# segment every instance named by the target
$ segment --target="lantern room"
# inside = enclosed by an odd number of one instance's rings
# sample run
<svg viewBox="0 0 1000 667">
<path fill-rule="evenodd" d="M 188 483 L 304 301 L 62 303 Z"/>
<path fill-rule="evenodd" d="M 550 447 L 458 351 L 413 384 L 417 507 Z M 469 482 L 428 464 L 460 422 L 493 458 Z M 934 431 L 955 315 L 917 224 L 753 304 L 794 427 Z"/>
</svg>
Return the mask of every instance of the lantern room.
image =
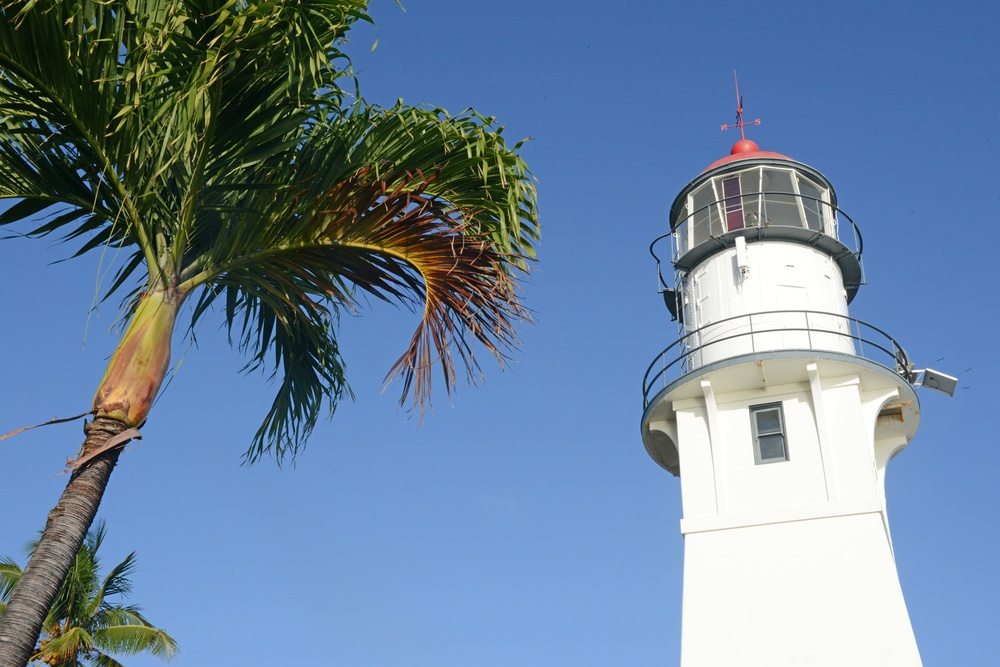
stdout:
<svg viewBox="0 0 1000 667">
<path fill-rule="evenodd" d="M 830 256 L 839 267 L 850 303 L 862 282 L 860 237 L 850 219 L 837 209 L 836 193 L 827 179 L 815 169 L 778 153 L 761 151 L 753 141 L 744 139 L 734 145 L 731 155 L 714 163 L 680 192 L 671 208 L 670 217 L 673 245 L 672 260 L 677 271 L 688 272 L 714 254 L 736 246 L 738 237 L 750 243 L 767 239 L 814 247 Z M 838 214 L 848 221 L 847 239 L 841 239 Z"/>
</svg>

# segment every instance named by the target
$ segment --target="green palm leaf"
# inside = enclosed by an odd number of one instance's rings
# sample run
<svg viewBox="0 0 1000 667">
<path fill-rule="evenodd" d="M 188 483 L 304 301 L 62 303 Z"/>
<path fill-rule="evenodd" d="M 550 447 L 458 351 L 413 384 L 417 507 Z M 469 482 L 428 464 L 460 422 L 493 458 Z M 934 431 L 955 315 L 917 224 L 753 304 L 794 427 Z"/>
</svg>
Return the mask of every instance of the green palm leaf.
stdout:
<svg viewBox="0 0 1000 667">
<path fill-rule="evenodd" d="M 176 641 L 162 630 L 150 626 L 141 616 L 133 615 L 132 622 L 115 625 L 106 625 L 94 632 L 94 644 L 103 652 L 124 655 L 136 655 L 144 652 L 157 657 L 168 659 L 174 656 L 178 650 Z"/>
<path fill-rule="evenodd" d="M 20 567 L 15 561 L 8 557 L 0 557 L 0 606 L 0 615 L 10 595 L 20 578 L 22 571 Z"/>
<path fill-rule="evenodd" d="M 80 657 L 84 656 L 94 648 L 94 638 L 85 628 L 75 625 L 71 625 L 64 630 L 51 637 L 44 646 L 42 653 L 56 658 L 60 664 L 76 665 L 80 663 Z"/>
<path fill-rule="evenodd" d="M 93 667 L 125 667 L 122 663 L 107 655 L 99 652 L 92 660 Z"/>
</svg>

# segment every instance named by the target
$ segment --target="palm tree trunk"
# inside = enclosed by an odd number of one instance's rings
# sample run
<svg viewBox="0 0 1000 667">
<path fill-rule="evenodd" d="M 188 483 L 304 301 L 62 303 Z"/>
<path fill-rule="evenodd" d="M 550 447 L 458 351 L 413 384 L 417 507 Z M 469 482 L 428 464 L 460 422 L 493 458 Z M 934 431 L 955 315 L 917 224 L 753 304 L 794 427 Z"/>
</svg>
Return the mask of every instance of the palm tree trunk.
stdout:
<svg viewBox="0 0 1000 667">
<path fill-rule="evenodd" d="M 121 449 L 113 447 L 81 465 L 74 471 L 56 507 L 49 513 L 47 523 L 34 553 L 12 593 L 5 612 L 0 619 L 0 667 L 24 667 L 32 655 L 46 617 L 94 519 Z M 95 419 L 84 426 L 85 436 L 81 460 L 127 429 L 143 423 L 164 379 L 169 363 L 173 325 L 184 296 L 171 289 L 149 290 L 143 294 L 123 338 L 112 357 L 94 399 Z"/>
<path fill-rule="evenodd" d="M 116 447 L 101 454 L 74 471 L 55 508 L 49 513 L 47 522 L 37 547 L 12 594 L 6 610 L 0 619 L 0 667 L 24 667 L 32 655 L 45 618 L 59 590 L 94 519 L 121 449 Z M 99 448 L 128 427 L 123 422 L 104 417 L 98 417 L 85 425 L 84 455 Z"/>
</svg>

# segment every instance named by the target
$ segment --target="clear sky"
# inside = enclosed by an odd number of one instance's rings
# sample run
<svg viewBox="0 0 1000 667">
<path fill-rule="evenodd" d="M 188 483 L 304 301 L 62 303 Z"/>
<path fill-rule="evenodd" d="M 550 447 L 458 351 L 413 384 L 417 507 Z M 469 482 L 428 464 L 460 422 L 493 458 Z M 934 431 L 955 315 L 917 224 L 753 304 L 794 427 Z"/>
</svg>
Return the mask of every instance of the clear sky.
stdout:
<svg viewBox="0 0 1000 667">
<path fill-rule="evenodd" d="M 734 119 L 733 69 L 738 69 L 747 118 L 764 121 L 747 132 L 765 150 L 780 152 L 823 171 L 863 233 L 867 280 L 850 311 L 902 342 L 917 363 L 962 376 L 955 399 L 921 390 L 922 425 L 912 445 L 888 467 L 887 494 L 899 575 L 925 665 L 995 665 L 1000 612 L 997 391 L 996 225 L 999 213 L 1000 6 L 993 2 L 623 2 L 408 0 L 406 13 L 389 0 L 373 0 L 371 11 L 379 27 L 358 29 L 349 49 L 369 101 L 429 103 L 456 113 L 469 106 L 500 119 L 510 140 L 533 137 L 523 152 L 537 179 L 543 230 L 540 259 L 523 291 L 539 322 L 524 329 L 519 361 L 502 373 L 485 357 L 486 385 L 438 398 L 422 426 L 396 409 L 398 385 L 380 394 L 382 377 L 403 349 L 417 316 L 382 305 L 341 322 L 341 340 L 355 397 L 315 433 L 296 467 L 240 466 L 240 458 L 273 395 L 262 378 L 240 376 L 241 359 L 208 324 L 174 352 L 181 365 L 144 427 L 145 440 L 122 455 L 101 509 L 110 531 L 104 549 L 109 565 L 135 549 L 140 559 L 132 599 L 182 644 L 174 665 L 517 666 L 677 665 L 679 653 L 682 558 L 679 481 L 647 458 L 640 438 L 641 378 L 653 358 L 677 336 L 659 295 L 648 243 L 667 229 L 667 209 L 678 191 L 739 138 L 718 128 Z M 92 307 L 98 280 L 98 256 L 60 263 L 72 250 L 43 241 L 0 240 L 0 431 L 86 411 L 114 342 L 115 303 Z M 3 497 L 0 554 L 21 557 L 67 480 L 57 474 L 83 439 L 79 423 L 38 429 L 0 443 Z M 139 657 L 131 667 L 162 663 Z"/>
</svg>

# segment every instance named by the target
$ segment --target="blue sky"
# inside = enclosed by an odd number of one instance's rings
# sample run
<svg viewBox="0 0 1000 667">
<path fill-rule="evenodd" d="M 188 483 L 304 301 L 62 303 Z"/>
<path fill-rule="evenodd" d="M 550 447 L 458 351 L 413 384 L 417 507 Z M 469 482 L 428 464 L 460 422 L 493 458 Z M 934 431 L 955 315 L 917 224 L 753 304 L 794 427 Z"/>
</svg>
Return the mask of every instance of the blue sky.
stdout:
<svg viewBox="0 0 1000 667">
<path fill-rule="evenodd" d="M 101 510 L 108 522 L 107 563 L 139 552 L 134 600 L 183 647 L 173 665 L 314 663 L 358 666 L 667 665 L 678 664 L 682 565 L 679 482 L 646 457 L 639 434 L 642 374 L 677 332 L 658 295 L 649 242 L 666 230 L 668 205 L 683 186 L 728 150 L 738 135 L 718 129 L 734 119 L 733 69 L 738 69 L 747 118 L 764 122 L 747 133 L 765 150 L 780 152 L 823 171 L 863 233 L 867 280 L 850 312 L 890 333 L 923 365 L 962 375 L 955 399 L 921 391 L 922 426 L 913 442 L 889 467 L 887 494 L 899 575 L 925 665 L 995 663 L 1000 590 L 996 471 L 1000 465 L 998 427 L 994 229 L 1000 207 L 997 31 L 1000 9 L 995 3 L 700 3 L 410 0 L 405 13 L 389 0 L 372 1 L 377 28 L 360 27 L 349 47 L 366 99 L 428 103 L 456 113 L 469 106 L 500 119 L 510 140 L 532 137 L 523 152 L 537 179 L 543 230 L 540 259 L 523 291 L 539 322 L 526 328 L 517 362 L 502 373 L 485 357 L 486 383 L 437 400 L 421 426 L 396 408 L 398 385 L 380 395 L 381 381 L 410 335 L 417 316 L 381 304 L 341 322 L 341 340 L 355 397 L 315 433 L 295 467 L 240 466 L 240 459 L 272 396 L 263 378 L 240 376 L 241 362 L 218 329 L 207 325 L 174 352 L 181 365 L 144 428 L 145 440 L 122 455 Z M 57 264 L 71 251 L 44 241 L 0 241 L 0 375 L 0 432 L 86 410 L 115 340 L 113 303 L 92 310 L 99 270 L 96 256 Z M 0 554 L 20 556 L 66 482 L 58 473 L 82 440 L 79 423 L 30 431 L 0 444 L 5 509 L 0 520 Z M 129 666 L 162 664 L 142 657 Z"/>
</svg>

